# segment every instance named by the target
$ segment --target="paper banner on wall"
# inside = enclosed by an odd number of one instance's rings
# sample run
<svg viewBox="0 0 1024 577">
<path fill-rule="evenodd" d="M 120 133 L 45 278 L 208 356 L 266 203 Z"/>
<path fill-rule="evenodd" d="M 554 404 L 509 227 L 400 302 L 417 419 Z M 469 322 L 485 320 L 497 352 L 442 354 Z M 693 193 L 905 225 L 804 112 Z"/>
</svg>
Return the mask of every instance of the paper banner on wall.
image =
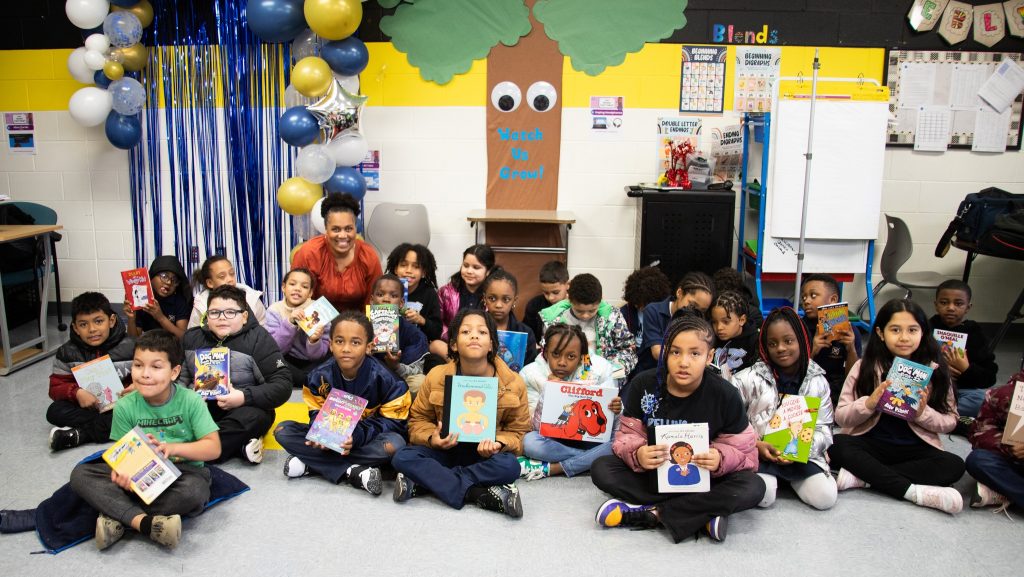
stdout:
<svg viewBox="0 0 1024 577">
<path fill-rule="evenodd" d="M 723 109 L 727 51 L 726 47 L 688 46 L 683 45 L 681 68 L 679 112 L 721 113 Z"/>
<path fill-rule="evenodd" d="M 931 31 L 940 20 L 943 12 L 947 4 L 948 0 L 915 0 L 908 14 L 908 18 L 911 28 L 918 32 Z"/>
<path fill-rule="evenodd" d="M 950 44 L 956 44 L 963 41 L 968 37 L 973 20 L 973 7 L 963 2 L 952 0 L 947 7 L 943 15 L 939 28 L 939 35 Z"/>
<path fill-rule="evenodd" d="M 590 96 L 590 133 L 593 137 L 601 139 L 609 138 L 616 139 L 621 139 L 623 128 L 624 96 Z"/>
<path fill-rule="evenodd" d="M 658 119 L 658 152 L 656 174 L 656 182 L 671 166 L 671 150 L 673 146 L 681 144 L 685 141 L 689 141 L 695 152 L 699 150 L 702 119 L 698 117 L 667 117 Z"/>
<path fill-rule="evenodd" d="M 365 179 L 368 191 L 380 191 L 381 150 L 368 150 L 362 162 L 358 165 L 358 169 Z"/>
<path fill-rule="evenodd" d="M 1004 38 L 1005 34 L 1004 19 L 1004 14 L 1002 5 L 997 3 L 974 7 L 974 40 L 979 43 L 989 47 L 993 46 Z"/>
<path fill-rule="evenodd" d="M 722 182 L 729 180 L 739 184 L 742 160 L 743 138 L 743 127 L 739 125 L 731 125 L 718 128 L 711 129 L 709 133 L 711 142 L 709 155 L 713 162 L 714 170 L 714 182 Z"/>
<path fill-rule="evenodd" d="M 12 113 L 4 113 L 4 127 L 7 134 L 7 142 L 10 153 L 35 154 L 34 127 L 33 113 L 29 112 L 16 112 Z"/>
<path fill-rule="evenodd" d="M 739 46 L 736 50 L 736 64 L 734 76 L 734 110 L 741 112 L 767 112 L 771 110 L 781 59 L 781 47 Z"/>
<path fill-rule="evenodd" d="M 1007 31 L 1012 35 L 1016 37 L 1024 37 L 1024 0 L 1010 0 L 1003 3 Z"/>
</svg>

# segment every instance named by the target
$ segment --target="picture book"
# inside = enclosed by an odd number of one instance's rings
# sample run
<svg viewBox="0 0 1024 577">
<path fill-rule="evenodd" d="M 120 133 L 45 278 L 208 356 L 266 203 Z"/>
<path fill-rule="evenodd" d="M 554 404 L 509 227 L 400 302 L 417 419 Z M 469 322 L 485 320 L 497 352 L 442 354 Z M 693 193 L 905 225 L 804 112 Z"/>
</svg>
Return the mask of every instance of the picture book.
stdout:
<svg viewBox="0 0 1024 577">
<path fill-rule="evenodd" d="M 814 396 L 784 395 L 775 413 L 769 421 L 762 440 L 780 451 L 780 458 L 793 462 L 807 463 L 813 441 L 816 423 L 821 399 Z"/>
<path fill-rule="evenodd" d="M 340 314 L 333 305 L 323 295 L 303 311 L 305 317 L 299 321 L 298 325 L 307 335 L 311 335 L 320 327 L 328 324 Z"/>
<path fill-rule="evenodd" d="M 99 399 L 101 413 L 112 409 L 124 387 L 109 355 L 104 355 L 91 361 L 77 365 L 71 369 L 73 375 L 79 387 L 88 391 Z"/>
<path fill-rule="evenodd" d="M 399 343 L 399 332 L 400 312 L 397 305 L 389 304 L 379 304 L 375 305 L 367 305 L 366 314 L 373 326 L 374 332 L 372 353 L 396 352 L 400 350 Z"/>
<path fill-rule="evenodd" d="M 940 329 L 934 329 L 933 333 L 935 340 L 939 343 L 944 354 L 949 349 L 957 358 L 966 359 L 966 354 L 967 334 L 959 332 Z"/>
<path fill-rule="evenodd" d="M 690 424 L 656 425 L 654 444 L 669 446 L 670 458 L 657 469 L 659 493 L 705 492 L 710 491 L 710 471 L 699 467 L 691 462 L 693 455 L 708 452 L 710 444 L 708 423 L 688 423 Z"/>
<path fill-rule="evenodd" d="M 159 453 L 140 427 L 135 427 L 127 433 L 102 454 L 104 461 L 117 472 L 130 478 L 132 490 L 140 497 L 145 504 L 150 504 L 181 475 L 180 470 L 169 460 Z"/>
<path fill-rule="evenodd" d="M 203 397 L 208 399 L 218 396 L 227 394 L 229 390 L 228 386 L 230 375 L 230 350 L 226 347 L 197 349 L 195 353 L 194 368 L 194 390 Z"/>
<path fill-rule="evenodd" d="M 460 375 L 446 376 L 444 396 L 442 427 L 441 437 L 446 437 L 452 433 L 458 433 L 458 442 L 477 443 L 485 439 L 495 440 L 496 427 L 498 383 L 497 377 L 475 377 Z"/>
<path fill-rule="evenodd" d="M 849 311 L 847 302 L 841 302 L 839 303 L 831 304 L 818 307 L 818 318 L 817 333 L 827 335 L 830 341 L 838 339 L 838 333 L 844 332 L 851 333 L 853 329 L 849 319 Z"/>
<path fill-rule="evenodd" d="M 543 436 L 550 438 L 602 443 L 611 440 L 614 417 L 608 406 L 618 394 L 617 387 L 600 387 L 591 382 L 575 383 L 556 381 L 548 381 L 545 386 L 540 418 L 539 433 Z"/>
<path fill-rule="evenodd" d="M 332 389 L 309 429 L 306 439 L 317 443 L 340 453 L 342 444 L 351 437 L 353 431 L 362 416 L 368 400 L 339 389 Z"/>
<path fill-rule="evenodd" d="M 916 420 L 922 394 L 930 379 L 933 372 L 932 368 L 902 358 L 896 357 L 886 377 L 890 384 L 880 397 L 876 410 L 910 421 Z"/>
<path fill-rule="evenodd" d="M 1019 445 L 1024 444 L 1024 381 L 1017 381 L 1015 387 L 1008 410 L 1007 419 L 1002 439 L 1002 443 L 1010 445 Z"/>
<path fill-rule="evenodd" d="M 121 272 L 123 283 L 125 290 L 126 299 L 133 310 L 138 310 L 146 307 L 146 306 L 155 299 L 147 268 L 139 268 Z"/>
<path fill-rule="evenodd" d="M 509 367 L 514 372 L 519 372 L 525 364 L 526 349 L 528 341 L 527 333 L 520 332 L 497 330 L 499 345 L 498 357 L 502 359 Z"/>
</svg>

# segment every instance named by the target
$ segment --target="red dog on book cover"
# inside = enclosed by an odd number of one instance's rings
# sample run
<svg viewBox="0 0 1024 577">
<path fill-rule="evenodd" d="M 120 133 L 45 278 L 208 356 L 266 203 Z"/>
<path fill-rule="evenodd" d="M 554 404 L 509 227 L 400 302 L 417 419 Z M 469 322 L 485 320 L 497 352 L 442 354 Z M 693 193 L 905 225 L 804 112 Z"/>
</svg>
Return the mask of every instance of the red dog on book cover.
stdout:
<svg viewBox="0 0 1024 577">
<path fill-rule="evenodd" d="M 584 434 L 591 436 L 597 436 L 605 432 L 607 425 L 607 420 L 602 406 L 594 400 L 588 399 L 581 399 L 565 407 L 562 414 L 555 424 L 541 423 L 539 434 L 546 437 L 574 440 L 582 440 Z"/>
</svg>

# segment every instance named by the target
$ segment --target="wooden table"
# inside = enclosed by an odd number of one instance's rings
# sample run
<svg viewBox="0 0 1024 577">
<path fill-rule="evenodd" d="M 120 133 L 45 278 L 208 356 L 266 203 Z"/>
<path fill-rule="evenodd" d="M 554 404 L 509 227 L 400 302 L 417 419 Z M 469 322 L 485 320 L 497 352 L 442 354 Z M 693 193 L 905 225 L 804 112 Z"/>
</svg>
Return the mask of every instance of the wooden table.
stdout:
<svg viewBox="0 0 1024 577">
<path fill-rule="evenodd" d="M 0 376 L 8 374 L 22 367 L 47 357 L 54 352 L 49 346 L 46 321 L 47 315 L 49 282 L 52 266 L 51 244 L 48 240 L 41 243 L 44 251 L 44 258 L 40 268 L 44 271 L 40 282 L 39 291 L 40 297 L 39 336 L 17 345 L 11 344 L 7 317 L 3 294 L 2 275 L 0 275 L 0 336 L 3 346 L 3 354 L 0 360 Z M 62 225 L 0 225 L 0 244 L 28 238 L 36 238 L 48 235 L 52 232 L 62 229 Z"/>
<path fill-rule="evenodd" d="M 500 209 L 479 209 L 470 211 L 467 219 L 471 227 L 475 228 L 475 242 L 479 244 L 483 242 L 484 235 L 480 224 L 494 223 L 503 224 L 548 225 L 556 225 L 564 228 L 563 241 L 560 246 L 555 247 L 547 246 L 491 246 L 495 251 L 504 252 L 538 253 L 547 254 L 568 254 L 569 231 L 576 220 L 574 213 L 567 211 L 563 211 Z"/>
</svg>

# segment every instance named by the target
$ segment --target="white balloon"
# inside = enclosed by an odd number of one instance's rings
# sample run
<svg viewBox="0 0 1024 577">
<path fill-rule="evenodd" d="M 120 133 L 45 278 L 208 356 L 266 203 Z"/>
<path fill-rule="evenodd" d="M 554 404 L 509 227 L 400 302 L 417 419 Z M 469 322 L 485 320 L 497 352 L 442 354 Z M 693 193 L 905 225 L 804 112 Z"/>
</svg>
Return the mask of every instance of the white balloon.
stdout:
<svg viewBox="0 0 1024 577">
<path fill-rule="evenodd" d="M 336 168 L 334 159 L 326 150 L 325 146 L 317 144 L 310 144 L 300 150 L 296 160 L 296 173 L 303 178 L 317 184 L 321 184 L 330 179 Z"/>
<path fill-rule="evenodd" d="M 292 42 L 291 47 L 291 56 L 294 63 L 306 57 L 313 56 L 319 56 L 322 45 L 322 41 L 311 29 L 307 29 L 299 33 Z"/>
<path fill-rule="evenodd" d="M 306 97 L 300 93 L 298 91 L 291 83 L 285 88 L 284 99 L 286 107 L 289 108 L 296 106 L 307 106 L 313 103 L 316 99 Z"/>
<path fill-rule="evenodd" d="M 110 9 L 108 0 L 67 0 L 65 10 L 69 20 L 77 27 L 81 29 L 89 29 L 99 27 L 103 22 Z"/>
<path fill-rule="evenodd" d="M 359 90 L 360 86 L 360 81 L 358 76 L 344 76 L 334 75 L 339 81 L 344 88 L 353 94 L 360 94 Z"/>
<path fill-rule="evenodd" d="M 94 80 L 94 73 L 86 64 L 84 58 L 87 49 L 83 47 L 79 47 L 73 51 L 69 56 L 67 65 L 69 72 L 74 79 L 79 82 L 85 84 L 93 84 Z"/>
<path fill-rule="evenodd" d="M 68 110 L 72 117 L 83 126 L 95 126 L 104 123 L 112 108 L 112 97 L 109 92 L 94 86 L 79 89 L 73 94 L 69 102 Z"/>
<path fill-rule="evenodd" d="M 355 166 L 362 162 L 366 155 L 368 150 L 368 145 L 365 139 L 361 134 L 355 133 L 350 133 L 337 138 L 326 145 L 327 151 L 334 160 L 336 166 L 343 167 L 348 167 Z"/>
<path fill-rule="evenodd" d="M 103 53 L 110 49 L 110 42 L 106 35 L 101 33 L 93 33 L 85 41 L 85 47 L 90 50 L 94 50 Z"/>
<path fill-rule="evenodd" d="M 103 69 L 106 59 L 103 53 L 95 50 L 86 50 L 86 51 L 83 57 L 84 61 L 88 68 L 94 71 Z"/>
<path fill-rule="evenodd" d="M 314 230 L 316 230 L 318 234 L 323 234 L 325 231 L 325 224 L 323 216 L 321 214 L 321 206 L 324 199 L 320 199 L 314 205 L 309 214 L 310 218 L 310 222 Z"/>
</svg>

